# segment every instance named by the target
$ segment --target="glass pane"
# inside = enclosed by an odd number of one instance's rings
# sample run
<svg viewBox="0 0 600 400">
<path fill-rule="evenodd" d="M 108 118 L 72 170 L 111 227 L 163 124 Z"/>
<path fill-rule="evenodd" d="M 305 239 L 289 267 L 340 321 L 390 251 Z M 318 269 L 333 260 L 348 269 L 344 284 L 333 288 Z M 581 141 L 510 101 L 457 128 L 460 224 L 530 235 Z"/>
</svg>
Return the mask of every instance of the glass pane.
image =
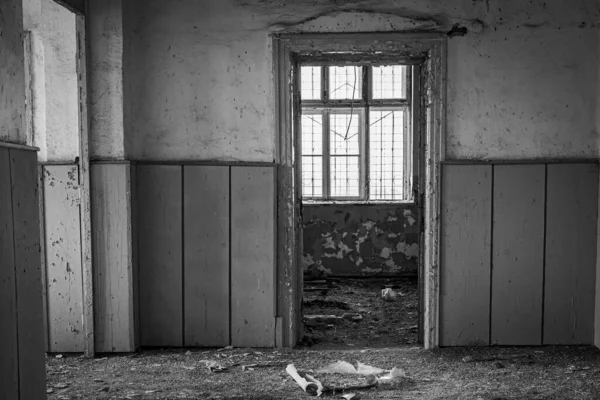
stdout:
<svg viewBox="0 0 600 400">
<path fill-rule="evenodd" d="M 330 160 L 331 177 L 330 186 L 330 191 L 331 197 L 358 197 L 360 194 L 359 185 L 360 179 L 359 160 L 359 156 L 332 156 Z"/>
<path fill-rule="evenodd" d="M 301 118 L 301 147 L 303 155 L 321 155 L 322 153 L 323 134 L 322 121 L 322 115 L 318 114 L 304 114 Z"/>
<path fill-rule="evenodd" d="M 300 86 L 301 90 L 301 100 L 316 100 L 321 99 L 321 67 L 302 66 L 300 67 L 301 75 L 301 82 Z"/>
<path fill-rule="evenodd" d="M 323 193 L 322 189 L 323 185 L 322 178 L 322 156 L 302 156 L 302 193 L 303 197 L 322 197 Z"/>
<path fill-rule="evenodd" d="M 373 99 L 406 99 L 406 79 L 407 67 L 402 65 L 395 65 L 393 66 L 387 66 L 373 67 L 372 70 L 372 83 Z"/>
<path fill-rule="evenodd" d="M 353 113 L 355 114 L 330 114 L 330 155 L 360 155 L 360 137 L 359 132 L 360 118 L 359 114 Z"/>
<path fill-rule="evenodd" d="M 369 159 L 370 165 L 369 175 L 370 200 L 404 200 L 404 128 L 404 111 L 398 110 L 396 111 L 371 111 L 369 115 L 370 119 L 370 148 Z"/>
<path fill-rule="evenodd" d="M 329 99 L 354 99 L 358 100 L 362 98 L 361 88 L 362 86 L 362 67 L 351 66 L 337 67 L 331 66 L 333 67 L 329 67 Z"/>
</svg>

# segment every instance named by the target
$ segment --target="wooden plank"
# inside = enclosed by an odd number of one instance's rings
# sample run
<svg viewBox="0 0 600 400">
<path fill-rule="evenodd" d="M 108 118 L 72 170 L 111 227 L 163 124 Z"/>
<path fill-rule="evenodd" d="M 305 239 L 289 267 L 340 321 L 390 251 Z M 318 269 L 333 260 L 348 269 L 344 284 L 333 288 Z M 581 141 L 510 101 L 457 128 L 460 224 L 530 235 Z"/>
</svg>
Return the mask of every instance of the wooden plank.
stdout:
<svg viewBox="0 0 600 400">
<path fill-rule="evenodd" d="M 134 284 L 131 245 L 130 185 L 129 164 L 96 164 L 91 166 L 91 189 L 93 236 L 93 256 L 95 291 L 95 326 L 96 336 L 95 351 L 100 352 L 131 352 L 135 350 L 135 344 L 133 339 L 134 329 Z"/>
<path fill-rule="evenodd" d="M 544 323 L 543 344 L 555 345 L 592 344 L 594 333 L 594 303 L 596 268 L 596 243 L 598 208 L 598 164 L 556 164 L 547 166 L 546 258 L 544 296 Z"/>
<path fill-rule="evenodd" d="M 79 13 L 76 17 L 76 29 L 77 51 L 76 66 L 78 81 L 79 123 L 79 174 L 81 211 L 80 215 L 81 221 L 82 270 L 83 290 L 83 308 L 84 352 L 87 357 L 93 357 L 95 352 L 94 307 L 92 259 L 92 238 L 91 215 L 89 147 L 89 123 L 87 111 L 88 100 L 87 95 L 87 78 L 86 36 L 85 17 Z"/>
<path fill-rule="evenodd" d="M 82 319 L 83 311 L 82 303 L 83 299 L 82 283 L 81 246 L 80 213 L 78 171 L 77 165 L 46 165 L 44 169 L 44 190 L 46 235 L 45 239 L 46 257 L 47 262 L 46 266 L 49 338 L 49 352 L 84 352 L 83 323 Z"/>
<path fill-rule="evenodd" d="M 542 288 L 543 284 L 545 176 L 545 165 L 503 165 L 494 167 L 494 177 L 493 236 L 491 330 L 491 345 L 541 345 L 542 321 Z"/>
<path fill-rule="evenodd" d="M 448 165 L 443 167 L 442 182 L 442 234 L 440 306 L 440 346 L 489 345 L 490 263 L 492 204 L 492 166 L 452 166 Z"/>
<path fill-rule="evenodd" d="M 19 374 L 18 351 L 17 317 L 16 280 L 15 274 L 13 212 L 12 204 L 9 149 L 0 147 L 0 327 L 0 355 L 0 389 L 5 399 L 19 399 Z"/>
<path fill-rule="evenodd" d="M 14 233 L 14 249 L 17 295 L 17 311 L 18 315 L 20 396 L 21 400 L 46 398 L 46 382 L 44 333 L 40 250 L 39 209 L 37 187 L 38 180 L 37 161 L 37 154 L 31 151 L 10 149 Z"/>
<path fill-rule="evenodd" d="M 183 303 L 182 276 L 182 166 L 149 166 L 138 166 L 137 176 L 138 184 L 138 200 L 139 254 L 140 324 L 141 346 L 182 346 Z"/>
<path fill-rule="evenodd" d="M 134 348 L 137 349 L 140 344 L 140 326 L 139 322 L 140 318 L 139 289 L 139 261 L 138 228 L 137 183 L 137 168 L 133 165 L 128 165 L 128 169 L 130 177 L 130 199 L 129 203 L 131 219 L 131 239 L 129 243 L 131 247 L 133 279 L 133 295 L 134 323 L 134 333 L 133 338 Z"/>
<path fill-rule="evenodd" d="M 49 335 L 48 318 L 47 289 L 46 264 L 47 266 L 46 258 L 45 239 L 46 231 L 45 226 L 44 193 L 43 189 L 44 185 L 44 167 L 38 163 L 38 204 L 40 227 L 40 258 L 42 290 L 42 298 L 44 333 L 44 348 L 47 353 L 49 350 L 49 346 L 48 339 Z"/>
<path fill-rule="evenodd" d="M 274 283 L 275 269 L 275 169 L 267 167 L 231 167 L 231 345 L 238 346 L 274 347 L 275 303 Z"/>
<path fill-rule="evenodd" d="M 184 173 L 184 335 L 184 346 L 225 346 L 229 344 L 229 187 L 229 167 L 194 166 L 184 166 Z"/>
</svg>

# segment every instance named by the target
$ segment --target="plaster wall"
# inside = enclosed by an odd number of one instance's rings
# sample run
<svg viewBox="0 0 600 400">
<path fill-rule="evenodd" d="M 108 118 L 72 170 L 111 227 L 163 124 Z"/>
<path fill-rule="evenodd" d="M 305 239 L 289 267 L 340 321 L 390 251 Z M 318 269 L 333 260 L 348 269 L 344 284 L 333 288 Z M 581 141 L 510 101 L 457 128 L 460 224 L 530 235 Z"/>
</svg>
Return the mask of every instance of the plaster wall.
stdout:
<svg viewBox="0 0 600 400">
<path fill-rule="evenodd" d="M 43 18 L 40 28 L 44 50 L 45 101 L 46 127 L 45 137 L 46 147 L 46 158 L 41 161 L 73 161 L 79 154 L 78 98 L 76 60 L 76 26 L 75 14 L 51 0 L 42 0 L 42 7 Z"/>
<path fill-rule="evenodd" d="M 122 0 L 106 0 L 89 2 L 89 14 L 94 17 L 89 18 L 90 68 L 90 97 L 89 112 L 91 117 L 90 126 L 90 154 L 93 159 L 114 159 L 121 160 L 125 158 L 125 140 L 123 124 L 123 39 L 122 18 Z"/>
<path fill-rule="evenodd" d="M 598 17 L 597 3 L 593 0 L 532 2 L 463 0 L 433 1 L 354 0 L 343 4 L 328 1 L 230 0 L 215 2 L 182 1 L 172 2 L 133 0 L 124 5 L 123 26 L 124 33 L 125 126 L 134 159 L 215 159 L 271 162 L 275 159 L 274 107 L 272 77 L 272 62 L 269 33 L 281 30 L 327 32 L 422 30 L 448 31 L 455 22 L 472 28 L 475 20 L 483 21 L 483 33 L 448 39 L 448 111 L 446 146 L 448 159 L 501 159 L 575 157 L 594 157 L 598 154 L 595 122 L 598 42 L 595 24 Z"/>
<path fill-rule="evenodd" d="M 23 31 L 23 9 L 22 0 L 2 0 L 0 4 L 0 141 L 19 143 L 26 143 L 26 137 L 24 117 L 25 113 L 25 85 Z"/>
</svg>

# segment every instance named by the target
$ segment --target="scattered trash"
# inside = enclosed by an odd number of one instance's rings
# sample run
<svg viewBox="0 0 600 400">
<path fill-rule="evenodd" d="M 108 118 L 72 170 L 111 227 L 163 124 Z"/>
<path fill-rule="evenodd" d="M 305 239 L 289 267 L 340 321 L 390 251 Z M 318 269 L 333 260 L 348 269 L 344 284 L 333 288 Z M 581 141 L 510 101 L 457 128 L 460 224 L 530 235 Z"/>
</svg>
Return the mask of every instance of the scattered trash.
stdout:
<svg viewBox="0 0 600 400">
<path fill-rule="evenodd" d="M 243 371 L 250 370 L 248 371 L 253 370 L 257 368 L 280 367 L 286 364 L 285 362 L 269 362 L 265 363 L 258 363 L 252 364 L 242 365 L 242 369 Z"/>
<path fill-rule="evenodd" d="M 333 324 L 337 324 L 342 321 L 342 317 L 337 316 L 333 315 L 306 315 L 303 319 L 305 325 L 309 326 L 313 326 Z"/>
<path fill-rule="evenodd" d="M 364 383 L 358 384 L 348 384 L 340 386 L 325 384 L 305 372 L 303 377 L 292 363 L 287 366 L 286 371 L 302 388 L 306 392 L 312 395 L 320 396 L 321 393 L 330 392 L 334 393 L 355 390 L 361 390 L 370 388 L 382 383 L 386 383 L 399 378 L 407 378 L 405 371 L 399 368 L 395 367 L 391 370 L 387 370 L 371 366 L 357 362 L 357 368 L 345 361 L 338 361 L 316 371 L 316 373 L 325 374 L 335 374 L 358 375 L 364 376 Z M 353 400 L 357 397 L 349 397 Z"/>
<path fill-rule="evenodd" d="M 387 301 L 391 301 L 395 300 L 397 296 L 397 292 L 390 288 L 385 288 L 387 289 L 382 289 L 381 294 L 382 299 L 386 300 Z"/>
<path fill-rule="evenodd" d="M 301 377 L 296 368 L 293 364 L 289 364 L 286 368 L 286 372 L 292 377 L 305 392 L 314 395 L 320 396 L 322 393 L 322 385 L 318 384 L 314 378 L 309 382 L 306 378 Z"/>
<path fill-rule="evenodd" d="M 59 359 L 63 358 L 63 355 L 61 354 L 57 354 L 56 353 L 55 358 Z"/>
<path fill-rule="evenodd" d="M 143 393 L 148 394 L 156 393 L 158 391 L 156 390 L 147 390 Z"/>
<path fill-rule="evenodd" d="M 192 355 L 191 350 L 190 352 L 189 350 L 185 352 L 185 355 L 188 356 Z"/>
<path fill-rule="evenodd" d="M 64 383 L 58 383 L 54 385 L 54 388 L 59 389 L 64 389 L 68 387 L 69 385 L 70 384 L 66 383 L 62 382 Z"/>
<path fill-rule="evenodd" d="M 216 373 L 223 372 L 224 372 L 228 370 L 228 368 L 222 365 L 215 361 L 205 360 L 205 364 L 211 373 L 212 372 Z"/>
<path fill-rule="evenodd" d="M 498 361 L 497 361 L 493 363 L 494 367 L 495 367 L 499 369 L 506 368 L 504 364 L 502 362 Z"/>
<path fill-rule="evenodd" d="M 193 366 L 184 366 L 186 365 L 182 366 L 184 369 L 189 370 L 194 370 L 197 368 Z"/>
<path fill-rule="evenodd" d="M 51 388 L 48 388 L 46 391 L 47 394 L 50 394 L 54 392 L 55 391 Z"/>
<path fill-rule="evenodd" d="M 226 347 L 218 349 L 217 350 L 218 352 L 228 350 L 232 350 L 233 348 L 233 346 L 226 346 Z"/>
<path fill-rule="evenodd" d="M 340 397 L 347 400 L 360 400 L 360 395 L 355 393 L 348 393 L 350 394 L 346 394 L 342 396 Z"/>
<path fill-rule="evenodd" d="M 567 368 L 569 372 L 567 373 L 571 373 L 581 371 L 589 370 L 591 368 L 588 366 L 582 367 L 578 367 L 574 365 L 569 365 Z"/>
<path fill-rule="evenodd" d="M 105 386 L 98 390 L 100 392 L 109 392 L 110 390 L 111 389 L 107 386 Z"/>
<path fill-rule="evenodd" d="M 97 379 L 93 379 L 93 382 L 100 382 L 98 383 L 104 382 L 104 380 L 96 378 Z"/>
</svg>

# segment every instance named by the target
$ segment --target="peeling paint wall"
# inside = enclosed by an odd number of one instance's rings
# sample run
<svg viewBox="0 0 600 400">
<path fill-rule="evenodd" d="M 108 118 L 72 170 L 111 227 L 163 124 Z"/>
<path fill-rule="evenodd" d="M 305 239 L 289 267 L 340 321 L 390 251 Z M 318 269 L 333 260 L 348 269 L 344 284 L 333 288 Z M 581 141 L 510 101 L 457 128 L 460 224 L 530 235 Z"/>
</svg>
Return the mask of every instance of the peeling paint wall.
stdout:
<svg viewBox="0 0 600 400">
<path fill-rule="evenodd" d="M 78 110 L 79 106 L 76 64 L 76 36 L 75 15 L 52 0 L 42 0 L 42 12 L 43 16 L 40 31 L 43 40 L 44 52 L 45 100 L 46 130 L 45 134 L 46 154 L 41 161 L 61 161 L 72 162 L 79 154 L 79 135 Z"/>
<path fill-rule="evenodd" d="M 24 62 L 23 33 L 23 6 L 21 0 L 2 0 L 0 4 L 0 141 L 26 143 L 26 135 L 24 122 L 25 110 L 25 85 Z"/>
<path fill-rule="evenodd" d="M 448 31 L 455 22 L 475 32 L 448 40 L 448 82 L 447 159 L 488 159 L 555 157 L 594 157 L 598 154 L 595 116 L 598 75 L 598 9 L 596 0 L 561 1 L 479 0 L 418 1 L 356 0 L 343 2 L 306 0 L 227 0 L 216 2 L 184 1 L 172 2 L 131 0 L 124 7 L 124 33 L 125 129 L 131 141 L 133 159 L 218 159 L 252 161 L 272 161 L 275 157 L 274 102 L 272 78 L 272 62 L 269 33 L 283 30 L 323 32 L 422 30 Z"/>
<path fill-rule="evenodd" d="M 353 205 L 341 204 L 304 204 L 303 209 L 303 266 L 305 271 L 309 271 L 316 276 L 327 275 L 344 276 L 370 276 L 408 274 L 417 274 L 419 258 L 419 208 L 413 204 L 380 205 L 360 204 Z"/>
</svg>

